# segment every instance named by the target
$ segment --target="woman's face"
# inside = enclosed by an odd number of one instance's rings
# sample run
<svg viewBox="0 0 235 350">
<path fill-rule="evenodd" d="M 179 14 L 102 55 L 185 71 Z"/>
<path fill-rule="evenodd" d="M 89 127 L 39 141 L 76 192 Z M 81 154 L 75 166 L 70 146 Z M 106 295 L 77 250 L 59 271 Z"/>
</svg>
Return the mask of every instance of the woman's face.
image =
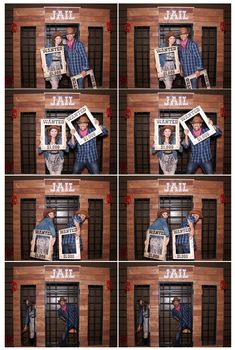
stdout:
<svg viewBox="0 0 235 350">
<path fill-rule="evenodd" d="M 171 38 L 170 36 L 168 40 L 169 44 L 169 45 L 173 45 L 175 43 L 176 39 L 174 36 L 171 36 Z"/>
<path fill-rule="evenodd" d="M 163 133 L 164 137 L 169 138 L 170 137 L 172 132 L 171 131 L 170 129 L 165 129 Z"/>
<path fill-rule="evenodd" d="M 60 44 L 62 40 L 63 39 L 59 36 L 55 37 L 55 45 L 60 45 Z"/>
<path fill-rule="evenodd" d="M 55 129 L 51 129 L 50 132 L 50 136 L 54 138 L 57 137 L 58 133 L 59 132 Z"/>
</svg>

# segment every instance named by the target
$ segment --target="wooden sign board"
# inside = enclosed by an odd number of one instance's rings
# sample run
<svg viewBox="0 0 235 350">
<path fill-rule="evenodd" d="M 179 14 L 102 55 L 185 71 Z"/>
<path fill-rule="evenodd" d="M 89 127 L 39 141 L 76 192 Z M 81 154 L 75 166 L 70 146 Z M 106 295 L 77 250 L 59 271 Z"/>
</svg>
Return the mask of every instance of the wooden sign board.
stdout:
<svg viewBox="0 0 235 350">
<path fill-rule="evenodd" d="M 151 259 L 162 260 L 166 260 L 167 245 L 166 243 L 167 239 L 164 233 L 164 231 L 158 230 L 153 230 L 149 229 L 146 233 L 146 239 L 145 244 L 144 257 L 150 258 Z"/>
<path fill-rule="evenodd" d="M 81 259 L 80 248 L 80 238 L 76 236 L 76 228 L 69 228 L 65 229 L 59 230 L 59 259 L 64 260 L 70 260 L 74 259 L 75 260 L 79 260 Z M 72 239 L 75 235 L 75 242 L 74 251 L 71 251 L 71 248 L 69 254 L 66 249 L 66 240 L 71 238 L 72 235 Z"/>
<path fill-rule="evenodd" d="M 154 120 L 155 140 L 155 150 L 178 150 L 180 147 L 179 125 L 179 123 L 178 119 L 162 119 L 158 118 Z M 167 126 L 165 125 L 169 125 L 174 128 L 174 130 L 171 135 L 172 141 L 172 143 L 167 144 L 163 143 L 162 136 L 162 130 L 161 132 L 162 127 Z"/>
<path fill-rule="evenodd" d="M 88 106 L 84 106 L 72 114 L 68 116 L 65 120 L 69 127 L 71 129 L 75 130 L 75 134 L 74 135 L 80 145 L 81 145 L 89 141 L 102 133 L 102 129 L 99 125 L 95 124 L 95 120 L 93 116 L 87 107 Z M 94 129 L 94 131 L 90 132 L 88 135 L 81 138 L 78 132 L 77 131 L 76 124 L 79 120 L 79 118 L 84 115 L 85 115 L 87 116 Z"/>
<path fill-rule="evenodd" d="M 44 78 L 48 78 L 53 76 L 65 74 L 66 72 L 66 63 L 64 53 L 64 47 L 62 46 L 57 46 L 59 47 L 54 47 L 44 48 L 40 49 L 41 54 L 42 66 L 43 71 L 44 75 Z M 55 54 L 53 53 L 60 54 L 60 58 L 58 57 L 61 63 L 61 68 L 59 69 L 53 69 L 53 70 L 47 65 L 46 56 L 46 55 L 50 55 Z"/>
<path fill-rule="evenodd" d="M 43 230 L 39 230 L 35 229 L 34 231 L 33 229 L 33 237 L 31 243 L 31 248 L 30 257 L 43 260 L 52 260 L 53 250 L 53 238 L 50 232 L 51 231 Z"/>
<path fill-rule="evenodd" d="M 188 252 L 184 252 L 184 253 L 179 252 L 177 246 L 177 238 L 178 238 L 183 235 L 189 235 L 190 233 L 190 229 L 188 226 L 187 228 L 183 228 L 174 230 L 172 230 L 172 237 L 173 255 L 173 259 L 175 260 L 179 259 L 182 260 L 193 260 L 194 258 L 194 242 L 193 237 L 189 237 L 189 248 Z"/>
<path fill-rule="evenodd" d="M 178 50 L 177 46 L 173 46 L 169 47 L 166 47 L 154 49 L 156 66 L 157 71 L 158 75 L 158 78 L 163 78 L 169 76 L 170 76 L 181 73 L 180 72 L 180 66 L 178 54 Z M 175 68 L 173 69 L 166 69 L 162 66 L 160 57 L 158 56 L 163 55 L 168 55 L 166 54 L 170 54 L 174 55 L 174 59 L 172 56 L 172 61 L 173 59 L 174 63 Z"/>
<path fill-rule="evenodd" d="M 49 151 L 64 150 L 66 149 L 66 125 L 64 120 L 58 119 L 41 119 L 41 149 Z M 58 142 L 59 143 L 54 144 L 50 144 L 48 138 L 48 131 L 47 131 L 50 126 L 54 126 L 59 127 L 60 131 L 57 138 Z"/>
<path fill-rule="evenodd" d="M 216 133 L 216 131 L 214 127 L 210 124 L 206 115 L 201 107 L 202 106 L 198 106 L 193 109 L 179 118 L 179 121 L 184 129 L 188 131 L 188 135 L 193 145 L 195 145 L 201 142 Z M 198 113 L 200 115 L 204 122 L 206 126 L 207 130 L 201 135 L 195 138 L 192 132 L 191 121 Z"/>
</svg>

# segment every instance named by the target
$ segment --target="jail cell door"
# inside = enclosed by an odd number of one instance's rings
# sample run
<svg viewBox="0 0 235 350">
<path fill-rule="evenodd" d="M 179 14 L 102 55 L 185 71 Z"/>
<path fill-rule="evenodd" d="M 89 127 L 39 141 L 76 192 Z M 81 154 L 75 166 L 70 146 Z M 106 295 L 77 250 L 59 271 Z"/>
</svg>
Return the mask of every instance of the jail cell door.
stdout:
<svg viewBox="0 0 235 350">
<path fill-rule="evenodd" d="M 139 305 L 138 300 L 142 299 L 145 303 L 150 304 L 150 286 L 148 285 L 135 285 L 134 288 L 134 313 L 135 321 L 134 319 L 135 325 L 135 346 L 139 346 L 141 347 L 145 345 L 150 346 L 150 335 L 148 338 L 148 343 L 144 345 L 143 331 L 139 332 L 137 332 L 138 327 L 139 323 L 139 313 L 140 309 Z"/>
<path fill-rule="evenodd" d="M 190 149 L 183 149 L 183 152 L 181 153 L 178 152 L 178 161 L 177 165 L 176 174 L 185 174 L 186 172 L 190 153 Z M 165 119 L 171 118 L 176 119 L 178 119 L 183 115 L 190 111 L 188 110 L 161 110 L 159 111 L 160 115 L 160 118 Z M 217 137 L 211 137 L 210 140 L 210 146 L 211 150 L 212 158 L 213 171 L 216 172 L 216 167 L 217 145 Z M 218 124 L 217 123 L 217 114 L 215 113 L 210 112 L 206 112 L 207 117 L 212 120 L 214 125 Z M 184 138 L 184 132 L 182 127 L 180 124 L 180 139 L 183 140 Z M 163 173 L 160 167 L 159 168 L 159 173 L 163 175 Z"/>
<path fill-rule="evenodd" d="M 159 27 L 159 38 L 160 38 L 159 42 L 159 46 L 168 46 L 168 44 L 165 40 L 165 36 L 166 36 L 168 32 L 172 31 L 173 32 L 178 36 L 179 30 L 182 25 L 178 24 L 166 23 L 164 24 L 160 24 Z M 173 82 L 172 88 L 185 88 L 185 85 L 184 78 L 178 74 L 177 73 L 176 78 Z M 193 25 L 191 24 L 184 24 L 184 28 L 185 27 L 189 28 L 190 34 L 189 38 L 193 39 Z M 165 86 L 164 82 L 160 81 L 159 87 L 161 88 L 165 88 Z M 176 41 L 175 45 L 180 45 L 180 39 L 176 39 Z"/>
<path fill-rule="evenodd" d="M 59 230 L 67 228 L 67 225 L 69 220 L 75 213 L 79 208 L 80 207 L 79 196 L 47 196 L 46 199 L 46 207 L 50 207 L 55 208 L 56 212 L 56 215 L 54 219 L 54 223 L 56 232 L 60 231 Z M 55 260 L 59 260 L 58 252 L 59 252 L 58 242 L 58 238 L 54 246 L 53 259 Z"/>
<path fill-rule="evenodd" d="M 55 46 L 53 45 L 52 39 L 53 33 L 57 32 L 61 32 L 62 34 L 62 43 L 66 45 L 66 28 L 71 26 L 72 25 L 60 24 L 56 24 L 52 23 L 54 24 L 47 24 L 45 27 L 45 47 Z M 69 77 L 65 74 L 63 74 L 61 79 L 59 83 L 59 88 L 72 88 L 71 81 Z M 76 33 L 75 38 L 79 38 L 79 24 L 74 25 L 73 23 L 73 27 Z M 51 85 L 49 81 L 45 81 L 45 88 L 51 88 Z"/>
<path fill-rule="evenodd" d="M 159 296 L 160 294 L 159 303 L 159 347 L 165 347 L 176 346 L 176 334 L 179 329 L 179 325 L 177 321 L 172 318 L 172 312 L 173 306 L 172 301 L 174 297 L 178 297 L 180 299 L 180 303 L 188 305 L 192 311 L 192 320 L 193 318 L 193 283 L 160 283 L 159 288 Z M 189 347 L 193 346 L 193 326 L 191 333 L 181 333 L 180 346 L 185 347 Z"/>
<path fill-rule="evenodd" d="M 79 283 L 46 283 L 45 316 L 45 330 L 46 346 L 55 347 L 62 346 L 62 336 L 66 337 L 64 346 L 71 347 L 78 347 L 79 345 Z M 58 300 L 63 296 L 66 300 L 67 308 L 70 307 L 74 310 L 69 320 L 65 321 L 59 318 L 58 313 L 59 305 Z M 76 332 L 71 330 L 75 330 L 73 329 L 77 328 Z M 66 334 L 66 330 L 68 331 Z"/>
<path fill-rule="evenodd" d="M 21 285 L 20 309 L 21 319 L 21 331 L 22 329 L 21 338 L 21 346 L 24 347 L 28 347 L 36 346 L 36 314 L 35 310 L 36 300 L 36 286 L 34 285 Z"/>
<path fill-rule="evenodd" d="M 193 208 L 193 197 L 191 196 L 160 196 L 160 208 L 168 208 L 170 212 L 170 214 L 168 218 L 168 225 L 170 229 L 170 232 L 175 229 L 179 229 L 182 222 L 188 214 Z M 167 260 L 171 260 L 173 259 L 172 250 L 172 238 L 170 234 L 170 240 L 167 249 Z"/>
</svg>

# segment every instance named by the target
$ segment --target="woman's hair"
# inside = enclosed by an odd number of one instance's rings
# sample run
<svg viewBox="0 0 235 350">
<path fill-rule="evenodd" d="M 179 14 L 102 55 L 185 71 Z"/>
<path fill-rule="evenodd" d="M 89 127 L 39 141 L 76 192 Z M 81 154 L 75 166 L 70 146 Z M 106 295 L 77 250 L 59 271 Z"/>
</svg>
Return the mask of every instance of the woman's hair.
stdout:
<svg viewBox="0 0 235 350">
<path fill-rule="evenodd" d="M 167 129 L 162 129 L 161 127 L 160 132 L 161 142 L 164 143 L 165 136 L 164 135 L 164 131 Z M 171 143 L 173 141 L 174 135 L 173 136 L 174 132 L 170 129 L 168 130 L 171 130 L 171 134 L 169 138 L 169 142 Z"/>
</svg>

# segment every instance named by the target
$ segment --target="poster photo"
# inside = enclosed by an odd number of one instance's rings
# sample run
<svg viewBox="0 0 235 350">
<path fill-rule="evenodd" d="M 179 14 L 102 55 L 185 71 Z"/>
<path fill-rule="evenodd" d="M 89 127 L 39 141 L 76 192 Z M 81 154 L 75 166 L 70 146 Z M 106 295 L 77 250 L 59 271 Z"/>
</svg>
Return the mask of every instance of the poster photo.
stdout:
<svg viewBox="0 0 235 350">
<path fill-rule="evenodd" d="M 202 77 L 204 79 L 204 83 L 207 89 L 210 89 L 210 83 L 207 71 L 206 69 L 200 71 L 200 76 L 198 77 Z M 196 74 L 192 74 L 188 76 L 187 76 L 184 78 L 186 86 L 186 89 L 193 89 L 191 81 L 192 79 L 196 78 Z"/>
<path fill-rule="evenodd" d="M 40 49 L 42 63 L 42 67 L 44 75 L 44 78 L 48 78 L 57 75 L 61 75 L 66 73 L 66 64 L 64 52 L 64 47 L 62 46 L 57 46 L 59 47 L 54 47 L 44 48 Z M 46 58 L 46 55 L 54 55 L 58 56 L 58 61 L 61 61 L 60 68 L 54 69 L 52 69 L 48 66 Z"/>
<path fill-rule="evenodd" d="M 177 46 L 170 46 L 172 47 L 168 47 L 158 48 L 154 50 L 155 56 L 155 60 L 158 77 L 159 78 L 163 78 L 167 76 L 178 74 L 180 73 L 180 64 L 178 54 L 178 50 Z M 174 63 L 174 69 L 169 69 L 167 70 L 162 67 L 160 56 L 163 55 L 167 55 L 165 54 L 170 54 L 174 55 L 174 59 L 172 56 Z"/>
<path fill-rule="evenodd" d="M 178 150 L 180 147 L 179 126 L 179 124 L 178 119 L 164 119 L 158 118 L 154 120 L 154 130 L 155 146 L 155 150 Z M 171 140 L 169 144 L 164 143 L 164 129 L 165 129 L 167 125 L 171 131 L 170 140 Z"/>
<path fill-rule="evenodd" d="M 53 238 L 50 232 L 51 231 L 43 230 L 39 230 L 35 229 L 34 231 L 33 229 L 33 235 L 31 243 L 31 248 L 30 257 L 38 259 L 47 260 L 52 260 L 53 250 Z"/>
<path fill-rule="evenodd" d="M 95 78 L 94 73 L 92 69 L 91 69 L 87 71 L 86 72 L 86 76 L 84 77 L 90 77 L 90 79 L 92 86 L 93 89 L 97 89 L 97 87 Z M 81 74 L 74 76 L 70 77 L 72 85 L 72 88 L 75 89 L 79 89 L 78 80 L 78 79 L 83 78 L 82 75 L 83 74 Z"/>
<path fill-rule="evenodd" d="M 59 230 L 59 259 L 64 260 L 70 259 L 79 260 L 81 259 L 80 246 L 80 238 L 76 236 L 76 228 L 69 228 L 65 229 Z M 68 242 L 73 242 L 73 244 L 72 244 Z"/>
<path fill-rule="evenodd" d="M 187 235 L 190 233 L 190 229 L 188 226 L 187 228 L 183 228 L 174 230 L 172 230 L 172 237 L 173 255 L 173 259 L 176 260 L 178 259 L 183 260 L 193 260 L 194 258 L 194 242 L 193 237 L 189 237 L 189 248 L 188 252 L 183 253 L 183 254 L 178 252 L 177 244 L 179 236 L 186 235 Z"/>
<path fill-rule="evenodd" d="M 164 231 L 158 230 L 147 230 L 146 235 L 144 257 L 157 260 L 166 260 L 166 250 L 167 252 L 166 237 Z"/>
<path fill-rule="evenodd" d="M 66 148 L 66 125 L 64 120 L 58 119 L 41 119 L 41 149 L 50 151 L 55 150 L 65 150 Z M 56 132 L 56 143 L 51 144 L 50 140 L 51 138 L 51 134 L 53 131 Z"/>
</svg>

